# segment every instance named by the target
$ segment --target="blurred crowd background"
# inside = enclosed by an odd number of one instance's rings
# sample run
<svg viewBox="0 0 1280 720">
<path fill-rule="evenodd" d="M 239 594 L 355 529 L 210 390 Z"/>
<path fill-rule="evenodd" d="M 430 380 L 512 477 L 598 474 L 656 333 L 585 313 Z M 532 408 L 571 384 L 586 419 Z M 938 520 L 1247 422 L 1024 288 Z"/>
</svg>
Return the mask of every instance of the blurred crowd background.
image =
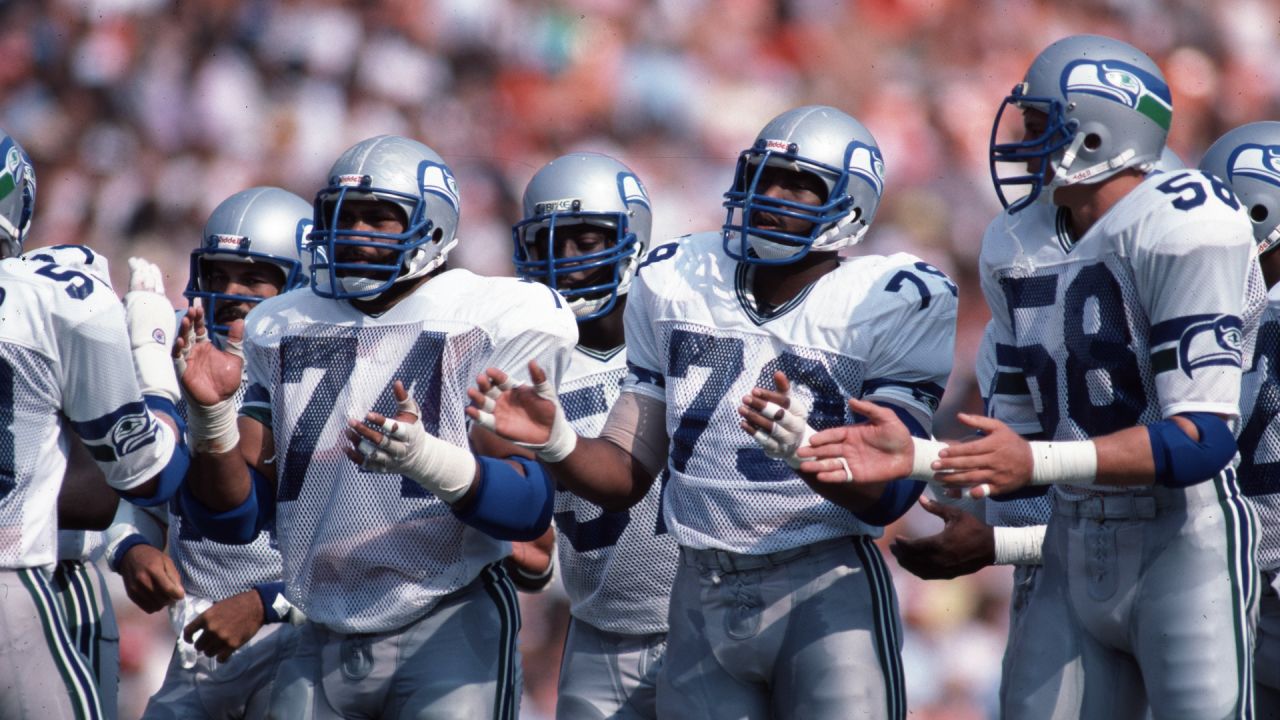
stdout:
<svg viewBox="0 0 1280 720">
<path fill-rule="evenodd" d="M 1280 53 L 1280 5 L 1274 0 L 846 0 L 126 0 L 0 0 L 0 122 L 33 156 L 39 182 L 32 246 L 83 242 L 108 255 L 121 288 L 128 255 L 143 254 L 166 269 L 170 297 L 181 307 L 189 253 L 210 210 L 226 196 L 255 184 L 279 185 L 311 199 L 342 149 L 375 133 L 403 134 L 423 141 L 442 154 L 458 174 L 463 210 L 455 264 L 488 274 L 510 274 L 509 226 L 518 216 L 522 186 L 539 166 L 563 152 L 587 149 L 611 153 L 636 169 L 654 197 L 655 241 L 719 226 L 734 160 L 767 120 L 788 107 L 811 103 L 834 104 L 864 121 L 882 146 L 888 176 L 884 203 L 862 252 L 912 251 L 948 272 L 962 288 L 957 355 L 938 434 L 955 437 L 954 411 L 974 403 L 970 370 L 987 311 L 974 274 L 982 229 L 999 209 L 988 177 L 987 146 L 994 111 L 1041 47 L 1068 33 L 1097 32 L 1129 40 L 1156 58 L 1171 84 L 1175 109 L 1170 145 L 1191 165 L 1220 133 L 1243 122 L 1280 117 L 1280 73 L 1268 71 Z M 898 571 L 895 578 L 907 630 L 904 650 L 913 718 L 978 718 L 992 716 L 1007 616 L 1009 572 L 992 570 L 962 580 L 925 583 Z M 552 590 L 524 604 L 525 718 L 551 718 L 566 614 L 564 596 Z M 173 640 L 164 617 L 143 615 L 119 592 L 124 718 L 135 717 L 160 681 Z M 932 533 L 938 522 L 917 509 L 885 535 Z"/>
</svg>

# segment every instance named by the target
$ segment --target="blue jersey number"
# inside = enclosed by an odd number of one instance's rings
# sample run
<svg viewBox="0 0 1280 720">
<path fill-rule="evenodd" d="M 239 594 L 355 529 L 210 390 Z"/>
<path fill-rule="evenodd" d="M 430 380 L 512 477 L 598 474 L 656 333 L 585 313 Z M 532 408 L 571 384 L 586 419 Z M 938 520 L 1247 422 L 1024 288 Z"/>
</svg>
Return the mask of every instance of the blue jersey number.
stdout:
<svg viewBox="0 0 1280 720">
<path fill-rule="evenodd" d="M 885 288 L 886 292 L 901 292 L 905 282 L 913 285 L 921 297 L 920 311 L 929 307 L 932 295 L 925 281 L 910 271 L 900 270 L 892 276 Z M 958 297 L 958 288 L 942 271 L 927 263 L 920 261 L 913 266 L 921 272 L 941 279 L 949 292 L 954 297 Z"/>
<path fill-rule="evenodd" d="M 1135 424 L 1147 402 L 1137 357 L 1131 348 L 1132 335 L 1126 316 L 1123 297 L 1118 282 L 1104 264 L 1100 263 L 1082 269 L 1066 289 L 1064 300 L 1064 344 L 1067 351 L 1065 374 L 1068 417 L 1091 437 L 1109 433 Z M 1039 418 L 1046 437 L 1055 438 L 1060 416 L 1058 393 L 1058 363 L 1042 344 L 1029 344 L 1016 346 L 1021 369 L 1027 378 L 1035 380 L 1040 400 Z M 1055 306 L 1058 276 L 1035 276 L 1023 278 L 1004 278 L 1001 283 L 1011 317 L 1019 310 Z"/>
<path fill-rule="evenodd" d="M 1262 451 L 1272 449 L 1260 447 L 1264 437 L 1270 435 L 1267 431 L 1280 415 L 1280 324 L 1269 322 L 1260 327 L 1252 372 L 1263 372 L 1259 367 L 1262 358 L 1267 358 L 1265 376 L 1260 385 L 1248 423 L 1241 431 L 1238 441 L 1241 459 L 1237 474 L 1241 481 L 1242 492 L 1247 496 L 1270 495 L 1280 491 L 1280 461 L 1264 462 L 1259 459 L 1265 456 Z"/>
<path fill-rule="evenodd" d="M 1237 210 L 1241 207 L 1229 187 L 1219 179 L 1210 175 L 1199 178 L 1191 173 L 1184 172 L 1175 175 L 1158 186 L 1157 189 L 1167 194 L 1176 196 L 1171 201 L 1174 208 L 1185 211 L 1201 206 L 1206 202 L 1208 195 L 1201 180 L 1206 179 L 1215 195 L 1225 204 L 1233 210 Z"/>
<path fill-rule="evenodd" d="M 320 435 L 329 419 L 341 390 L 347 385 L 355 366 L 358 345 L 356 337 L 311 337 L 289 336 L 281 344 L 282 383 L 299 383 L 307 369 L 322 369 L 322 375 L 290 435 L 276 497 L 282 502 L 297 500 Z M 444 333 L 426 332 L 419 337 L 371 409 L 389 417 L 395 413 L 393 382 L 401 379 L 422 410 L 421 419 L 427 432 L 436 435 L 439 431 L 441 384 L 441 361 L 446 337 Z M 412 480 L 401 478 L 401 497 L 426 497 L 428 492 Z"/>
<path fill-rule="evenodd" d="M 675 472 L 684 472 L 698 440 L 706 430 L 713 415 L 743 373 L 744 344 L 741 339 L 714 336 L 677 329 L 671 333 L 667 374 L 668 378 L 685 378 L 693 367 L 708 369 L 707 379 L 683 414 L 672 436 L 670 463 Z M 854 388 L 844 387 L 834 378 L 824 362 L 786 352 L 765 364 L 758 373 L 755 386 L 774 388 L 773 372 L 781 369 L 794 384 L 809 387 L 815 404 L 810 410 L 809 423 L 818 430 L 836 426 L 846 422 L 844 399 L 854 394 Z M 759 448 L 739 449 L 735 465 L 742 475 L 752 480 L 769 481 L 787 480 L 795 475 L 782 461 L 767 458 Z"/>
</svg>

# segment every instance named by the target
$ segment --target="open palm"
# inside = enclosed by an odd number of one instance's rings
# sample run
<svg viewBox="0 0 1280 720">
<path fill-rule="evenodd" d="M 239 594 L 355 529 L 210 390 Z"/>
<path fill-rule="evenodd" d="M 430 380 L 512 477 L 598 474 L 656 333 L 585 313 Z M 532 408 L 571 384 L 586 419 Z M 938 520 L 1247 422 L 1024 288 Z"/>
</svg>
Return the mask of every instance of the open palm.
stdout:
<svg viewBox="0 0 1280 720">
<path fill-rule="evenodd" d="M 507 373 L 492 367 L 477 378 L 477 385 L 467 391 L 473 405 L 466 410 L 469 417 L 509 441 L 536 446 L 548 443 L 556 414 L 556 403 L 538 394 L 535 386 L 546 380 L 546 375 L 536 362 L 530 362 L 530 377 L 534 384 L 512 385 Z"/>
<path fill-rule="evenodd" d="M 190 399 L 202 405 L 210 406 L 233 397 L 242 383 L 243 355 L 218 349 L 212 342 L 208 341 L 203 322 L 203 309 L 191 308 L 183 319 L 174 350 L 175 356 L 180 356 L 185 363 L 180 378 L 184 391 Z M 229 347 L 238 350 L 243 337 L 243 320 L 237 320 L 230 325 L 226 342 Z"/>
</svg>

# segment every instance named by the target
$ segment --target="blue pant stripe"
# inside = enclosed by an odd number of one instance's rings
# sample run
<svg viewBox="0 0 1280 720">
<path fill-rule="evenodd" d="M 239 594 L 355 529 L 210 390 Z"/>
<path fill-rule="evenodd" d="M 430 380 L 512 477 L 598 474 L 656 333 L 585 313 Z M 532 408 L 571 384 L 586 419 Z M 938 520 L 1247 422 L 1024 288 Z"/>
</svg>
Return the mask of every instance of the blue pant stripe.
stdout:
<svg viewBox="0 0 1280 720">
<path fill-rule="evenodd" d="M 864 536 L 854 538 L 854 544 L 866 574 L 871 593 L 875 635 L 886 685 L 887 717 L 899 720 L 906 717 L 905 683 L 900 654 L 891 580 L 882 558 L 870 539 Z"/>
<path fill-rule="evenodd" d="M 18 571 L 25 578 L 47 637 L 51 638 L 51 651 L 68 685 L 69 697 L 77 716 L 89 720 L 102 720 L 103 714 L 96 686 L 90 673 L 69 635 L 57 599 L 41 571 L 34 569 L 23 569 Z"/>
</svg>

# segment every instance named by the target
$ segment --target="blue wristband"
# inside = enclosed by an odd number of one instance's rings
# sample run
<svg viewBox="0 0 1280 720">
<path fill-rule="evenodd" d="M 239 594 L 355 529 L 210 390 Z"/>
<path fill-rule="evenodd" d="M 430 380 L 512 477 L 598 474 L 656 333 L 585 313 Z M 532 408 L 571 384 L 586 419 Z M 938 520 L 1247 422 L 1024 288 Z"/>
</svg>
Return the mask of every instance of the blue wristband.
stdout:
<svg viewBox="0 0 1280 720">
<path fill-rule="evenodd" d="M 288 619 L 278 613 L 275 608 L 276 601 L 285 595 L 285 583 L 280 581 L 254 586 L 254 590 L 258 593 L 263 605 L 264 624 L 281 623 Z"/>
<path fill-rule="evenodd" d="M 1237 451 L 1237 444 L 1228 424 L 1215 414 L 1200 412 L 1179 413 L 1198 429 L 1199 440 L 1193 440 L 1170 418 L 1147 426 L 1152 452 L 1156 483 L 1175 488 L 1183 488 L 1211 479 L 1231 462 Z"/>
<path fill-rule="evenodd" d="M 460 513 L 455 510 L 455 516 L 465 523 L 501 540 L 529 541 L 540 537 L 550 525 L 555 494 L 551 479 L 537 462 L 514 456 L 510 458 L 524 469 L 524 475 L 504 461 L 477 455 L 476 459 L 480 471 L 476 496 L 465 511 Z"/>
<path fill-rule="evenodd" d="M 109 567 L 114 571 L 119 573 L 119 567 L 122 560 L 129 550 L 138 545 L 144 545 L 151 546 L 151 544 L 145 536 L 137 533 L 133 533 L 120 541 L 112 555 L 108 560 Z"/>
</svg>

